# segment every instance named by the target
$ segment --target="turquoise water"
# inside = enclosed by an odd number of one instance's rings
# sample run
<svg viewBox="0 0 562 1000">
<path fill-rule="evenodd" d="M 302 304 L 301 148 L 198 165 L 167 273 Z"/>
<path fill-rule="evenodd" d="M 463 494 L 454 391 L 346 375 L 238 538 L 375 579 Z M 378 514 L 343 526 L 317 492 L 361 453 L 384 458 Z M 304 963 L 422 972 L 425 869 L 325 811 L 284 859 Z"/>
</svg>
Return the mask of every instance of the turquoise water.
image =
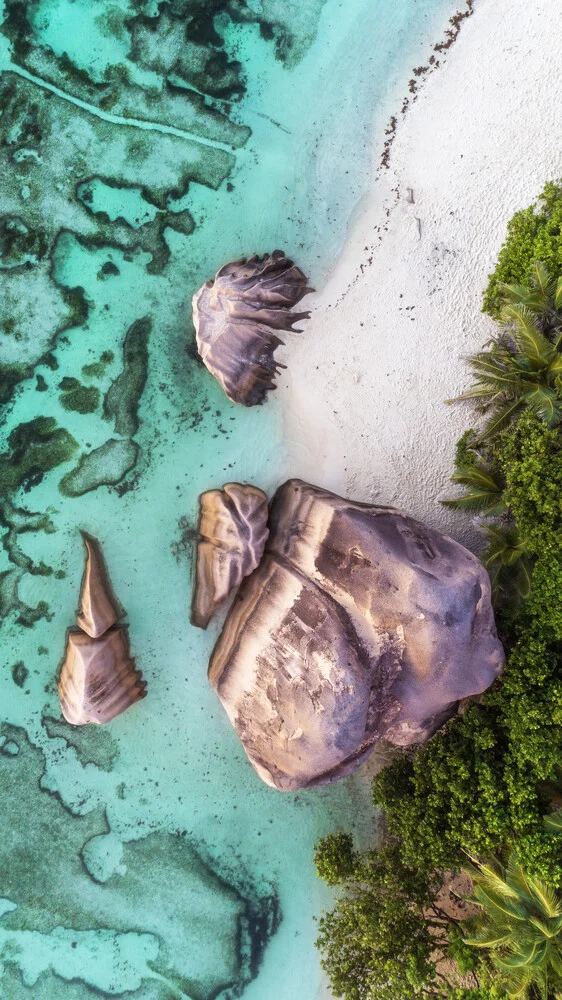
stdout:
<svg viewBox="0 0 562 1000">
<path fill-rule="evenodd" d="M 312 918 L 329 899 L 312 870 L 312 845 L 329 830 L 353 827 L 366 838 L 374 825 L 365 783 L 355 777 L 328 789 L 283 796 L 259 782 L 206 679 L 206 665 L 217 627 L 201 634 L 188 622 L 192 551 L 199 491 L 244 479 L 271 491 L 277 485 L 283 454 L 281 415 L 275 401 L 248 411 L 230 404 L 194 356 L 189 304 L 194 290 L 229 258 L 281 247 L 319 284 L 341 246 L 349 216 L 368 179 L 371 116 L 395 81 L 407 78 L 421 34 L 438 35 L 452 8 L 446 0 L 169 0 L 40 0 L 0 5 L 1 272 L 0 377 L 0 619 L 0 963 L 2 1000 L 70 1000 L 128 994 L 140 1000 L 188 997 L 192 1000 L 316 1000 L 322 989 Z M 55 683 L 67 626 L 73 622 L 84 561 L 79 527 L 101 539 L 117 595 L 128 612 L 133 653 L 148 683 L 148 697 L 105 728 L 73 729 L 61 720 Z"/>
</svg>

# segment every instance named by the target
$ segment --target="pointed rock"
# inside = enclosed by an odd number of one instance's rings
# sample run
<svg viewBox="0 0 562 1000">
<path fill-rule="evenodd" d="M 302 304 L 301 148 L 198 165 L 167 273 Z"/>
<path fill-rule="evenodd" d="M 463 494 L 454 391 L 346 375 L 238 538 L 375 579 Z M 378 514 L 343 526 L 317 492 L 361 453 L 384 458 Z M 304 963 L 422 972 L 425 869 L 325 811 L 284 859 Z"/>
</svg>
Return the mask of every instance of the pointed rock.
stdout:
<svg viewBox="0 0 562 1000">
<path fill-rule="evenodd" d="M 61 707 L 65 718 L 71 725 L 81 725 L 91 723 L 105 724 L 146 695 L 146 683 L 130 658 L 127 626 L 118 625 L 110 628 L 100 638 L 92 638 L 79 629 L 68 630 L 66 654 L 58 684 Z"/>
<path fill-rule="evenodd" d="M 82 535 L 87 551 L 85 571 L 82 582 L 80 609 L 77 615 L 77 625 L 93 638 L 97 638 L 101 636 L 122 617 L 123 611 L 112 590 L 100 545 L 95 538 L 83 532 Z"/>
<path fill-rule="evenodd" d="M 192 610 L 192 623 L 197 627 L 206 628 L 212 615 L 233 589 L 259 565 L 268 535 L 268 511 L 266 494 L 254 486 L 228 482 L 222 490 L 210 490 L 200 496 L 199 540 L 197 550 L 196 577 Z"/>
</svg>

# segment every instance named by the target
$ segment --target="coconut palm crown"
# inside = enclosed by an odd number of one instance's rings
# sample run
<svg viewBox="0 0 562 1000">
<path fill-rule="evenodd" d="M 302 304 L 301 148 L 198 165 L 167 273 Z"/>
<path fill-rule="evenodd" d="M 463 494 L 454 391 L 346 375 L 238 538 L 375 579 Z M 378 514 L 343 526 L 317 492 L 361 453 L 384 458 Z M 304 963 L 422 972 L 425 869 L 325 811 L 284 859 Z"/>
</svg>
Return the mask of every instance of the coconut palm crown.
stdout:
<svg viewBox="0 0 562 1000">
<path fill-rule="evenodd" d="M 500 285 L 505 298 L 505 304 L 500 317 L 503 327 L 502 332 L 492 340 L 490 348 L 473 356 L 469 361 L 474 380 L 473 386 L 457 399 L 472 401 L 480 411 L 488 415 L 488 420 L 480 435 L 481 440 L 489 439 L 506 427 L 525 406 L 532 409 L 551 427 L 562 421 L 562 275 L 556 282 L 543 263 L 537 262 L 533 266 L 529 285 Z"/>
<path fill-rule="evenodd" d="M 472 864 L 466 869 L 475 887 L 469 901 L 478 907 L 479 913 L 471 920 L 471 934 L 464 939 L 468 945 L 488 950 L 491 963 L 499 973 L 508 997 L 529 1000 L 562 1000 L 562 897 L 550 886 L 526 872 L 516 855 L 514 852 L 505 867 L 497 861 L 483 862 L 472 859 Z"/>
</svg>

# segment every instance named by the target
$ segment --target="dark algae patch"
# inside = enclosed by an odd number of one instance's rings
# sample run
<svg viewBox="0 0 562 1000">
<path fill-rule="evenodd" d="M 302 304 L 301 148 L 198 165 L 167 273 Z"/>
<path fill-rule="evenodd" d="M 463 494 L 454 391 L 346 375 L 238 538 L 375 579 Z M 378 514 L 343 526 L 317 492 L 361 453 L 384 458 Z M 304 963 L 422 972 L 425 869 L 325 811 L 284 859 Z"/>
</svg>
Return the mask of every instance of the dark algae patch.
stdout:
<svg viewBox="0 0 562 1000">
<path fill-rule="evenodd" d="M 16 622 L 29 629 L 40 619 L 50 617 L 49 606 L 45 600 L 40 600 L 36 607 L 31 607 L 19 598 L 19 583 L 25 573 L 40 576 L 50 576 L 53 570 L 42 561 L 37 563 L 23 551 L 18 542 L 18 536 L 29 531 L 43 531 L 50 533 L 55 529 L 48 514 L 36 514 L 15 506 L 13 500 L 20 489 L 27 493 L 42 482 L 45 475 L 71 458 L 77 447 L 77 442 L 65 429 L 58 426 L 53 417 L 37 417 L 31 421 L 20 424 L 11 431 L 7 438 L 8 450 L 0 455 L 0 526 L 6 529 L 2 539 L 2 544 L 13 567 L 0 573 L 0 622 L 12 612 L 16 613 Z"/>
<path fill-rule="evenodd" d="M 111 735 L 108 729 L 101 726 L 72 726 L 62 718 L 59 719 L 49 715 L 43 715 L 41 720 L 43 727 L 50 739 L 59 738 L 64 740 L 66 744 L 74 749 L 80 762 L 84 766 L 91 764 L 103 771 L 110 772 L 118 753 L 118 743 Z"/>
<path fill-rule="evenodd" d="M 15 387 L 22 381 L 28 378 L 32 375 L 32 368 L 24 364 L 16 363 L 10 364 L 0 364 L 0 406 L 4 405 L 9 402 L 12 397 Z"/>
<path fill-rule="evenodd" d="M 29 267 L 39 262 L 46 254 L 48 247 L 48 239 L 45 232 L 33 229 L 29 226 L 19 217 L 2 217 L 0 221 L 0 269 L 7 268 Z"/>
<path fill-rule="evenodd" d="M 139 426 L 138 410 L 148 375 L 148 341 L 152 323 L 150 317 L 145 317 L 134 322 L 127 331 L 123 344 L 123 368 L 105 395 L 103 406 L 104 419 L 114 419 L 114 430 L 119 434 L 132 437 L 136 434 Z"/>
<path fill-rule="evenodd" d="M 115 431 L 123 438 L 112 438 L 93 451 L 82 455 L 76 467 L 59 482 L 59 490 L 67 497 L 78 497 L 103 485 L 112 486 L 119 484 L 136 465 L 140 451 L 138 444 L 132 440 L 139 427 L 138 411 L 148 374 L 148 343 L 152 322 L 148 316 L 134 322 L 129 328 L 124 338 L 122 350 L 123 368 L 106 393 L 103 404 L 103 418 L 113 421 Z M 77 409 L 80 413 L 91 412 L 98 407 L 100 393 L 96 387 L 84 387 L 76 378 L 64 377 L 59 386 L 63 393 L 63 406 L 65 398 L 69 401 L 66 408 Z M 112 352 L 105 352 L 104 367 L 113 357 Z"/>
<path fill-rule="evenodd" d="M 12 666 L 11 671 L 13 681 L 18 687 L 23 688 L 26 680 L 29 674 L 29 673 L 22 660 Z"/>
<path fill-rule="evenodd" d="M 101 355 L 98 361 L 82 366 L 82 376 L 89 378 L 100 378 L 104 376 L 107 366 L 114 360 L 114 353 L 111 351 L 104 351 Z"/>
<path fill-rule="evenodd" d="M 8 437 L 8 451 L 0 454 L 0 497 L 4 500 L 10 499 L 19 488 L 27 492 L 41 481 L 46 473 L 69 460 L 77 448 L 77 443 L 69 432 L 59 426 L 53 417 L 37 417 L 32 420 L 19 425 L 11 431 Z"/>
<path fill-rule="evenodd" d="M 116 264 L 111 261 L 106 261 L 102 266 L 99 273 L 100 278 L 104 279 L 110 276 L 119 277 L 120 271 Z"/>
<path fill-rule="evenodd" d="M 59 383 L 59 387 L 62 391 L 60 399 L 61 404 L 65 410 L 77 412 L 84 415 L 95 412 L 98 409 L 100 401 L 100 390 L 96 387 L 82 385 L 76 378 L 65 378 Z"/>
</svg>

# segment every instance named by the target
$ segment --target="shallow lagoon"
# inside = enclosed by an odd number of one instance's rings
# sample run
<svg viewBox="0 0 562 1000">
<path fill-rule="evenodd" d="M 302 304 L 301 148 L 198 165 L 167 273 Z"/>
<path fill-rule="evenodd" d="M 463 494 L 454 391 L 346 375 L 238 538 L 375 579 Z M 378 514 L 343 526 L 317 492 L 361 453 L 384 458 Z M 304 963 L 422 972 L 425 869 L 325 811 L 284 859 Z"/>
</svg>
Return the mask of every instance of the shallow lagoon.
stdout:
<svg viewBox="0 0 562 1000">
<path fill-rule="evenodd" d="M 445 0 L 260 2 L 203 4 L 38 0 L 25 8 L 6 1 L 0 38 L 1 80 L 3 300 L 0 341 L 4 401 L 0 471 L 1 504 L 0 603 L 2 630 L 0 816 L 0 950 L 5 966 L 2 993 L 8 1000 L 64 1000 L 131 993 L 141 1000 L 172 997 L 313 1000 L 322 990 L 312 917 L 326 899 L 310 863 L 317 837 L 340 826 L 368 834 L 372 822 L 367 788 L 359 779 L 299 795 L 280 795 L 259 782 L 206 679 L 206 663 L 217 629 L 202 634 L 189 625 L 191 557 L 199 492 L 237 478 L 272 490 L 285 475 L 281 413 L 274 401 L 249 411 L 231 405 L 193 356 L 190 304 L 192 292 L 226 260 L 255 251 L 285 248 L 319 285 L 334 259 L 369 172 L 371 111 L 407 70 L 417 37 L 438 33 L 451 8 Z M 148 697 L 105 729 L 75 730 L 61 722 L 55 683 L 67 626 L 72 624 L 84 559 L 78 527 L 101 538 L 117 594 L 127 610 L 133 651 L 148 683 Z"/>
</svg>

